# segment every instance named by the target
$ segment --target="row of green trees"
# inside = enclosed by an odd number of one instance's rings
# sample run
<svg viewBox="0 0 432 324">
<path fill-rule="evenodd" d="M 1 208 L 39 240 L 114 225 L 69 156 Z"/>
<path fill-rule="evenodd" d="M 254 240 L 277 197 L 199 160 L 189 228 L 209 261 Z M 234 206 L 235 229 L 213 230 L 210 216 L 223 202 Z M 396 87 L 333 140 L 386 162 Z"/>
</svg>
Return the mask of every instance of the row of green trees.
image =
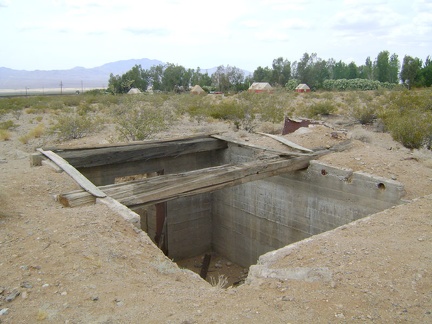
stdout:
<svg viewBox="0 0 432 324">
<path fill-rule="evenodd" d="M 268 82 L 274 85 L 286 85 L 291 80 L 297 80 L 302 83 L 306 83 L 312 88 L 318 89 L 323 88 L 325 80 L 350 80 L 361 79 L 375 81 L 382 83 L 398 84 L 400 81 L 409 88 L 412 86 L 421 87 L 430 87 L 432 83 L 432 66 L 430 56 L 427 57 L 424 63 L 418 58 L 414 58 L 406 55 L 401 64 L 397 54 L 391 54 L 387 51 L 381 51 L 373 62 L 368 56 L 363 65 L 357 66 L 355 62 L 347 64 L 341 60 L 337 62 L 332 58 L 325 60 L 318 57 L 316 53 L 309 54 L 305 52 L 299 61 L 291 62 L 282 58 L 278 58 L 273 61 L 272 67 L 258 67 L 253 74 L 253 81 Z"/>
<path fill-rule="evenodd" d="M 355 62 L 347 64 L 341 61 L 336 62 L 333 58 L 326 60 L 319 58 L 316 53 L 309 54 L 305 52 L 299 61 L 290 62 L 282 57 L 277 58 L 273 60 L 271 67 L 259 67 L 250 75 L 246 76 L 243 70 L 233 66 L 219 66 L 211 76 L 207 73 L 202 73 L 200 68 L 194 69 L 187 69 L 182 66 L 169 63 L 165 65 L 156 65 L 145 71 L 139 64 L 122 75 L 115 75 L 111 74 L 108 83 L 110 91 L 114 93 L 125 93 L 133 87 L 146 90 L 150 85 L 154 91 L 172 91 L 180 89 L 186 89 L 190 86 L 197 84 L 209 91 L 239 91 L 246 90 L 252 82 L 268 82 L 274 86 L 291 88 L 299 83 L 306 83 L 313 89 L 333 89 L 329 84 L 336 84 L 328 80 L 356 80 L 358 81 L 350 81 L 348 87 L 346 81 L 340 81 L 334 89 L 349 89 L 354 85 L 362 85 L 357 90 L 372 88 L 374 89 L 382 84 L 388 89 L 390 84 L 397 84 L 401 82 L 409 88 L 414 87 L 430 87 L 432 83 L 432 63 L 429 55 L 425 61 L 406 55 L 401 64 L 397 54 L 391 54 L 387 51 L 381 51 L 373 62 L 368 56 L 364 65 L 357 66 Z M 358 80 L 369 80 L 362 82 Z"/>
</svg>

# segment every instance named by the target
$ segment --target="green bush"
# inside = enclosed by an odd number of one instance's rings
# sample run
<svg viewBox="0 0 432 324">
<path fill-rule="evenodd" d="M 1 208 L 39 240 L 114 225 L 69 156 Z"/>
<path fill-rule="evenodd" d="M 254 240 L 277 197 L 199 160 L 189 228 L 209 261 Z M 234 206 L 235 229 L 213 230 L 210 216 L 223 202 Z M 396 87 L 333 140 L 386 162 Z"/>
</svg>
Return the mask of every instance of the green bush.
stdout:
<svg viewBox="0 0 432 324">
<path fill-rule="evenodd" d="M 115 108 L 112 113 L 113 119 L 117 125 L 116 130 L 119 132 L 121 140 L 134 141 L 147 139 L 154 133 L 164 130 L 172 119 L 170 112 L 163 108 L 137 102 L 127 104 L 122 104 Z"/>
<path fill-rule="evenodd" d="M 422 118 L 415 112 L 405 113 L 403 117 L 397 116 L 392 116 L 392 118 L 387 118 L 385 124 L 393 138 L 395 140 L 401 143 L 406 147 L 412 149 L 419 149 L 423 146 L 430 146 L 430 137 L 432 133 L 432 114 L 422 116 Z"/>
<path fill-rule="evenodd" d="M 251 132 L 255 127 L 255 113 L 252 107 L 248 101 L 240 100 L 225 100 L 220 103 L 212 106 L 211 105 L 209 115 L 213 118 L 223 120 L 227 120 L 233 122 L 237 129 L 241 128 L 247 131 Z"/>
<path fill-rule="evenodd" d="M 351 107 L 350 112 L 351 117 L 352 117 L 356 120 L 362 124 L 370 124 L 376 119 L 377 115 L 377 111 L 375 106 L 370 104 L 370 105 L 365 106 L 367 105 L 356 104 Z"/>
<path fill-rule="evenodd" d="M 418 149 L 424 146 L 430 148 L 430 144 L 432 136 L 432 110 L 430 109 L 431 91 L 414 92 L 405 90 L 407 91 L 394 92 L 389 95 L 387 105 L 380 111 L 379 116 L 383 121 L 385 126 L 395 140 L 401 143 L 406 147 L 412 149 Z"/>
<path fill-rule="evenodd" d="M 65 96 L 61 96 L 61 100 L 62 100 L 65 106 L 71 107 L 75 107 L 79 106 L 79 105 L 84 98 L 78 95 L 63 95 Z"/>
<path fill-rule="evenodd" d="M 3 130 L 7 130 L 12 129 L 18 126 L 11 120 L 6 120 L 8 121 L 0 122 L 0 129 Z"/>
<path fill-rule="evenodd" d="M 328 100 L 324 100 L 326 101 L 321 101 L 314 103 L 307 108 L 305 113 L 307 117 L 311 118 L 319 116 L 324 116 L 329 115 L 335 112 L 337 108 L 336 107 L 333 102 L 332 102 Z"/>
<path fill-rule="evenodd" d="M 52 132 L 58 133 L 60 139 L 66 140 L 82 138 L 96 130 L 96 126 L 92 118 L 88 116 L 84 115 L 80 115 L 76 113 L 64 113 L 56 117 L 56 123 L 51 129 Z"/>
</svg>

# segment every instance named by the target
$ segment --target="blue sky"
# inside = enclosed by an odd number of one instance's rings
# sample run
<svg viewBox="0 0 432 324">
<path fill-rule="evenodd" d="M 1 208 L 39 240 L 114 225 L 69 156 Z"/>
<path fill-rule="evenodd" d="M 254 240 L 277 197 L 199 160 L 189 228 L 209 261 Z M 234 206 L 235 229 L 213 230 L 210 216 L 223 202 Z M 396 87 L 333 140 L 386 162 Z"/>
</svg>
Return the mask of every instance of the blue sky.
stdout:
<svg viewBox="0 0 432 324">
<path fill-rule="evenodd" d="M 33 70 L 69 69 L 79 65 L 88 68 L 119 60 L 146 58 L 182 65 L 187 68 L 210 68 L 220 65 L 229 65 L 252 71 L 259 67 L 271 66 L 273 59 L 283 57 L 291 61 L 299 60 L 305 52 L 316 53 L 323 59 L 333 58 L 347 63 L 354 61 L 360 66 L 369 55 L 373 61 L 381 50 L 386 50 L 398 54 L 401 62 L 405 54 L 424 60 L 427 55 L 432 55 L 432 0 L 294 0 L 229 0 L 209 1 L 187 0 L 122 0 L 0 0 L 0 66 L 16 69 Z"/>
</svg>

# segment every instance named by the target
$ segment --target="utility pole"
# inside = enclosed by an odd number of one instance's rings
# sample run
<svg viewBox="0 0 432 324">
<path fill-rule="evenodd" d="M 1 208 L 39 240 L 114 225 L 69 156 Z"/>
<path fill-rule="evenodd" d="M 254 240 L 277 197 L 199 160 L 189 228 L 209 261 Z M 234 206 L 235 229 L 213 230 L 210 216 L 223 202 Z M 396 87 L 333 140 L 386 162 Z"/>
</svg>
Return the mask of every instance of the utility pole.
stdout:
<svg viewBox="0 0 432 324">
<path fill-rule="evenodd" d="M 81 89 L 82 89 L 81 93 L 83 94 L 84 93 L 83 88 L 83 82 L 81 79 Z"/>
<path fill-rule="evenodd" d="M 28 96 L 28 92 L 27 92 L 29 88 L 27 87 L 25 87 L 26 94 L 26 98 Z"/>
<path fill-rule="evenodd" d="M 62 95 L 62 91 L 63 85 L 62 80 L 60 83 L 61 93 Z"/>
</svg>

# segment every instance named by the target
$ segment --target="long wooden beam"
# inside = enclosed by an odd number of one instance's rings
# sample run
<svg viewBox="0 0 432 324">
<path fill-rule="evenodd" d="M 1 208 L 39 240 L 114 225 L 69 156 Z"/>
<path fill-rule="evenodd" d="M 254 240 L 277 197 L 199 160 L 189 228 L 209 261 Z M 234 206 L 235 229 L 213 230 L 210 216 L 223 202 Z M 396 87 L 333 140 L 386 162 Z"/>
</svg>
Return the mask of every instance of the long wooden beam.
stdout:
<svg viewBox="0 0 432 324">
<path fill-rule="evenodd" d="M 106 194 L 97 187 L 85 177 L 77 170 L 71 165 L 61 157 L 51 151 L 46 151 L 39 149 L 38 151 L 47 157 L 63 170 L 70 176 L 87 192 L 91 195 L 95 197 L 106 197 Z"/>
<path fill-rule="evenodd" d="M 257 145 L 237 139 L 231 138 L 223 135 L 219 135 L 215 134 L 214 135 L 210 135 L 214 138 L 229 142 L 251 149 L 259 150 L 264 152 L 268 152 L 276 154 L 280 156 L 302 156 L 309 155 L 309 154 L 290 151 L 283 151 L 263 146 Z"/>
<path fill-rule="evenodd" d="M 231 164 L 207 168 L 183 173 L 166 175 L 128 182 L 103 186 L 99 187 L 104 193 L 129 207 L 154 204 L 178 198 L 214 191 L 233 186 L 293 171 L 307 168 L 310 160 L 315 159 L 324 153 L 322 152 L 316 154 L 291 158 L 285 158 L 281 157 L 261 160 L 234 165 Z M 95 198 L 87 192 L 80 190 L 59 195 L 59 201 L 65 206 L 73 207 L 87 203 L 95 202 Z"/>
<path fill-rule="evenodd" d="M 130 145 L 101 147 L 97 148 L 70 149 L 68 150 L 55 150 L 56 153 L 76 168 L 83 168 L 137 161 L 177 156 L 193 153 L 210 151 L 227 148 L 227 143 L 223 141 L 208 136 L 206 137 L 192 138 L 170 141 L 145 143 Z"/>
</svg>

